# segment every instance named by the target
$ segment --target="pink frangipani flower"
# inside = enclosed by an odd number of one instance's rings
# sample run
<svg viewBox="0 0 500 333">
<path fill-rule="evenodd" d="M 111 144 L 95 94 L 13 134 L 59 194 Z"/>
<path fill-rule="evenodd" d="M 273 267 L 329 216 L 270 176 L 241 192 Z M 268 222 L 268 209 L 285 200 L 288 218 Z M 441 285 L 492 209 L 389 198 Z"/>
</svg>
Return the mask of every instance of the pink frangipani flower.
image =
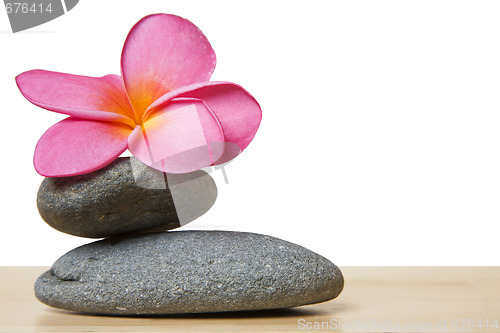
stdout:
<svg viewBox="0 0 500 333">
<path fill-rule="evenodd" d="M 189 21 L 174 15 L 156 14 L 141 19 L 131 30 L 124 44 L 121 60 L 122 76 L 112 75 L 97 78 L 40 70 L 34 70 L 22 73 L 15 80 L 24 97 L 32 103 L 48 110 L 69 115 L 69 117 L 57 123 L 46 131 L 40 139 L 35 149 L 34 160 L 35 169 L 43 176 L 52 177 L 79 175 L 97 170 L 112 162 L 128 148 L 132 154 L 145 164 L 161 171 L 173 173 L 189 172 L 211 165 L 221 164 L 233 158 L 246 148 L 255 135 L 261 120 L 261 110 L 255 99 L 240 86 L 229 82 L 208 82 L 216 65 L 215 53 L 203 33 Z"/>
</svg>

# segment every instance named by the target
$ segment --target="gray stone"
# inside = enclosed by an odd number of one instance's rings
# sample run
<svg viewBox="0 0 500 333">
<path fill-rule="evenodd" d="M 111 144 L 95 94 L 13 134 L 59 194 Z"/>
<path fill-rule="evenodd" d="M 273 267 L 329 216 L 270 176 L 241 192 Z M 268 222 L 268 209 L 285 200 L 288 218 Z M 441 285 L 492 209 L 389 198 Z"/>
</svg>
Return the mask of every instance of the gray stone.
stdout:
<svg viewBox="0 0 500 333">
<path fill-rule="evenodd" d="M 210 175 L 202 170 L 187 174 L 166 174 L 148 167 L 134 158 L 119 158 L 108 166 L 95 172 L 79 176 L 46 178 L 42 183 L 38 192 L 37 203 L 41 217 L 53 228 L 71 235 L 94 238 L 108 237 L 133 232 L 156 231 L 173 229 L 192 221 L 210 209 L 217 197 L 217 189 L 214 181 Z"/>
<path fill-rule="evenodd" d="M 68 252 L 56 261 L 50 270 L 41 275 L 35 283 L 36 297 L 43 303 L 58 308 L 86 313 L 120 315 L 172 314 L 274 309 L 293 307 L 327 301 L 339 295 L 343 288 L 343 277 L 338 267 L 325 258 L 301 246 L 269 236 L 250 233 L 223 231 L 175 231 L 137 235 L 119 238 L 110 238 L 85 245 Z"/>
</svg>

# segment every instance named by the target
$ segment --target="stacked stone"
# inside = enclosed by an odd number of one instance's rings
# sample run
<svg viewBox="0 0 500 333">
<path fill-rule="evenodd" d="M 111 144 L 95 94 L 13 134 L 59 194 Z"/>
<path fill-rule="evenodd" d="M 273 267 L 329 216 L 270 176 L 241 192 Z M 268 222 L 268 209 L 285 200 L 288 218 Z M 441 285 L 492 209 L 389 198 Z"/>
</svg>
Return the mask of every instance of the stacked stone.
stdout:
<svg viewBox="0 0 500 333">
<path fill-rule="evenodd" d="M 208 211 L 215 201 L 217 194 L 216 184 L 207 172 L 201 171 L 180 175 L 165 174 L 147 167 L 134 158 L 119 158 L 107 167 L 89 174 L 71 177 L 47 178 L 42 182 L 37 198 L 38 208 L 43 219 L 55 229 L 76 236 L 104 239 L 79 247 L 65 254 L 54 263 L 51 269 L 41 275 L 35 283 L 35 294 L 40 301 L 53 307 L 86 313 L 120 315 L 143 315 L 216 312 L 286 308 L 326 301 L 337 297 L 343 289 L 343 278 L 339 268 L 325 258 L 298 245 L 265 235 L 242 232 L 218 231 L 169 231 L 190 222 Z"/>
</svg>

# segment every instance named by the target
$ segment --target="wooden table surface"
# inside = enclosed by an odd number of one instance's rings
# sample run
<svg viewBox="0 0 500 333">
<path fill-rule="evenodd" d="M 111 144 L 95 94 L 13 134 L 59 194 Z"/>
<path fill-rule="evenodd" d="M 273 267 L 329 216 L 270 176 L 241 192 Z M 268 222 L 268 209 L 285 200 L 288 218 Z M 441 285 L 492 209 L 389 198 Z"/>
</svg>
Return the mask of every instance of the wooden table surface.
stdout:
<svg viewBox="0 0 500 333">
<path fill-rule="evenodd" d="M 346 282 L 344 290 L 337 299 L 325 303 L 284 310 L 154 317 L 136 317 L 132 318 L 103 316 L 83 315 L 50 308 L 37 301 L 33 293 L 33 282 L 47 267 L 0 267 L 0 332 L 207 332 L 257 332 L 261 331 L 278 332 L 324 331 L 383 332 L 500 332 L 500 267 L 342 267 Z"/>
</svg>

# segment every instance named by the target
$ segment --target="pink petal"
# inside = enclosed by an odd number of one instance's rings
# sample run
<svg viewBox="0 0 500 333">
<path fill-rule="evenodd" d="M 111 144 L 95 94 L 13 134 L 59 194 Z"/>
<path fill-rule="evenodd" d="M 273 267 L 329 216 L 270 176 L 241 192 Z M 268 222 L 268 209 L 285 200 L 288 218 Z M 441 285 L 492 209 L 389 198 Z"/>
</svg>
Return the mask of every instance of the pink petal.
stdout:
<svg viewBox="0 0 500 333">
<path fill-rule="evenodd" d="M 237 144 L 242 150 L 246 148 L 255 135 L 261 121 L 262 115 L 261 109 L 258 103 L 248 92 L 238 85 L 228 82 L 217 82 L 213 81 L 189 85 L 171 92 L 163 96 L 153 103 L 148 109 L 144 117 L 148 118 L 149 114 L 169 101 L 175 98 L 195 98 L 203 101 L 210 109 L 218 119 L 222 127 L 226 142 Z"/>
<path fill-rule="evenodd" d="M 78 175 L 94 171 L 101 168 L 115 160 L 119 155 L 127 149 L 127 139 L 133 130 L 129 127 L 120 123 L 103 122 L 80 119 L 69 117 L 57 123 L 48 129 L 40 139 L 35 149 L 34 162 L 35 168 L 38 173 L 47 177 L 57 177 Z M 135 131 L 141 130 L 139 126 Z"/>
<path fill-rule="evenodd" d="M 132 121 L 133 113 L 125 91 L 121 77 L 116 75 L 108 75 L 100 78 L 81 76 L 41 70 L 32 70 L 21 74 L 16 77 L 17 84 L 24 97 L 32 103 L 45 109 L 85 119 L 123 122 L 133 127 L 136 124 Z"/>
<path fill-rule="evenodd" d="M 225 142 L 219 147 L 217 148 L 222 151 L 224 151 L 223 152 L 217 161 L 214 162 L 213 165 L 218 165 L 226 163 L 233 159 L 237 156 L 242 152 L 242 150 L 239 145 L 229 142 Z"/>
<path fill-rule="evenodd" d="M 217 120 L 202 101 L 192 99 L 174 100 L 154 112 L 143 124 L 141 134 L 129 139 L 129 151 L 145 164 L 164 172 L 173 173 L 184 173 L 191 172 L 212 164 L 219 159 L 223 152 L 224 134 Z"/>
<path fill-rule="evenodd" d="M 174 15 L 158 14 L 148 16 L 140 20 L 131 30 L 126 40 L 122 53 L 121 65 L 125 86 L 136 115 L 136 121 L 138 122 L 149 105 L 164 94 L 172 90 L 192 83 L 208 81 L 215 67 L 216 61 L 215 54 L 207 39 L 199 29 L 189 21 Z"/>
</svg>

